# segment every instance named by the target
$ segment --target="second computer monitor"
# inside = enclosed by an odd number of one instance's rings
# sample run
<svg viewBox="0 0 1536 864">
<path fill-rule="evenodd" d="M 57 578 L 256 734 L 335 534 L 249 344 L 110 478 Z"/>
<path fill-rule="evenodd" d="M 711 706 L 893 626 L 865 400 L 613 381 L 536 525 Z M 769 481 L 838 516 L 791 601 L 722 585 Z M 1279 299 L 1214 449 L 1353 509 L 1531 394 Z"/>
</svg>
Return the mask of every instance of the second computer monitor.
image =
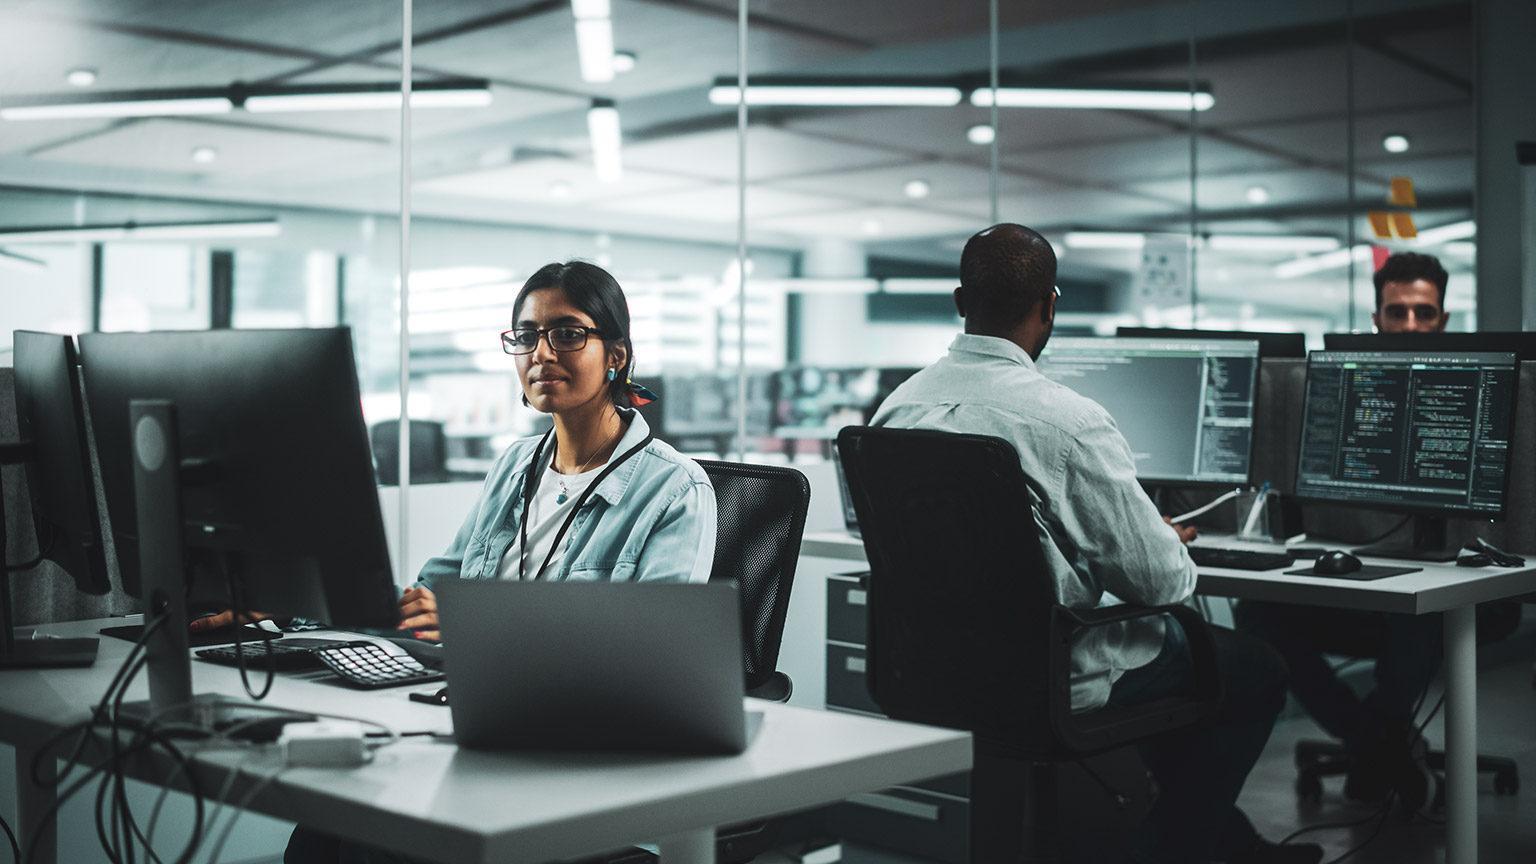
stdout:
<svg viewBox="0 0 1536 864">
<path fill-rule="evenodd" d="M 1326 351 L 1312 353 L 1308 366 L 1305 407 L 1296 489 L 1297 496 L 1435 516 L 1460 515 L 1498 518 L 1504 513 L 1518 369 L 1514 352 L 1367 352 Z"/>
<path fill-rule="evenodd" d="M 1259 347 L 1257 341 L 1058 337 L 1048 342 L 1037 363 L 1041 373 L 1105 407 L 1132 449 L 1140 481 L 1167 484 L 1246 484 L 1249 478 Z"/>
</svg>

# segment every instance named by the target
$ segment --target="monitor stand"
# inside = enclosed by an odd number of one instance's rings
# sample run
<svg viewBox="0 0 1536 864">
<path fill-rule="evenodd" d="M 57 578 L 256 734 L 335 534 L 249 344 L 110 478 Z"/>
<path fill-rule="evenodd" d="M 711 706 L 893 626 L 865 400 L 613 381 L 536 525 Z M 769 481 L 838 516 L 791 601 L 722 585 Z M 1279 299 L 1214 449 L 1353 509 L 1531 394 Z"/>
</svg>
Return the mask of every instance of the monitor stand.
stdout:
<svg viewBox="0 0 1536 864">
<path fill-rule="evenodd" d="M 1356 555 L 1409 560 L 1436 562 L 1451 562 L 1458 557 L 1459 549 L 1447 546 L 1447 521 L 1444 517 L 1424 516 L 1414 516 L 1412 520 L 1412 536 L 1409 544 L 1379 544 L 1353 549 Z"/>
<path fill-rule="evenodd" d="M 17 639 L 15 633 L 10 586 L 10 566 L 0 557 L 0 668 L 25 668 L 88 667 L 95 662 L 99 641 L 94 637 L 58 639 Z M 0 444 L 0 464 L 14 464 L 27 461 L 34 456 L 32 443 L 28 441 Z M 4 554 L 7 542 L 3 489 L 0 489 L 0 556 Z"/>
</svg>

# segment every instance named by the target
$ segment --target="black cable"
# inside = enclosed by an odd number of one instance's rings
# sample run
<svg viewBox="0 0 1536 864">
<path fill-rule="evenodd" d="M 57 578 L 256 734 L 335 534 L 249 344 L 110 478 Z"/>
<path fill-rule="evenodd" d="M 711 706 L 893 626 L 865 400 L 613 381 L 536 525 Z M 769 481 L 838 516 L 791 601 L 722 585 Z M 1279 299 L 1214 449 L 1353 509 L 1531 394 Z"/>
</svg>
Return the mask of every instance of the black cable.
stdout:
<svg viewBox="0 0 1536 864">
<path fill-rule="evenodd" d="M 261 701 L 270 693 L 275 683 L 276 673 L 274 653 L 270 645 L 266 645 L 266 674 L 264 685 L 259 693 L 254 690 L 248 678 L 243 646 L 244 639 L 236 639 L 235 646 L 236 659 L 243 687 L 247 695 L 255 701 Z M 220 567 L 230 592 L 231 608 L 234 626 L 241 627 L 242 604 L 238 567 L 232 566 L 232 553 L 227 553 L 220 556 Z"/>
<path fill-rule="evenodd" d="M 22 852 L 16 836 L 6 821 L 0 817 L 0 830 L 3 830 L 8 840 L 13 853 L 13 861 L 17 864 L 21 864 L 22 860 Z"/>
<path fill-rule="evenodd" d="M 1399 530 L 1413 518 L 1412 513 L 1398 522 L 1390 529 L 1378 536 L 1361 542 L 1355 545 L 1365 546 L 1381 542 Z"/>
</svg>

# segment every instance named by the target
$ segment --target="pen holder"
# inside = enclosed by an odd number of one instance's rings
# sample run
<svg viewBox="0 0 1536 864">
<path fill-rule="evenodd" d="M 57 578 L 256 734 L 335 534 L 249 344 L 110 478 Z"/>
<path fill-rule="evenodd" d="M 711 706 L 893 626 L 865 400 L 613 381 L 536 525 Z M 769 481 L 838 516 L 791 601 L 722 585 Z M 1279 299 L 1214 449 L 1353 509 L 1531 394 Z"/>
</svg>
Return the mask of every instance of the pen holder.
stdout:
<svg viewBox="0 0 1536 864">
<path fill-rule="evenodd" d="M 1271 494 L 1268 490 L 1248 489 L 1238 492 L 1235 498 L 1237 536 L 1242 540 L 1268 541 L 1272 539 L 1269 515 Z"/>
</svg>

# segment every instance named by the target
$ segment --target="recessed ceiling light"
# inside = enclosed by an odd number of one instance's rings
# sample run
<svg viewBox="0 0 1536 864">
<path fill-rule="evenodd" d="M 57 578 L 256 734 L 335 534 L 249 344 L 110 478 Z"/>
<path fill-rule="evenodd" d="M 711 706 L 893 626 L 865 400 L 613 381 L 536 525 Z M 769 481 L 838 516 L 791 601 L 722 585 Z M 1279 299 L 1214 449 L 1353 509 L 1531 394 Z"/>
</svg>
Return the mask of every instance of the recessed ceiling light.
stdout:
<svg viewBox="0 0 1536 864">
<path fill-rule="evenodd" d="M 880 221 L 876 219 L 867 219 L 862 224 L 862 230 L 867 235 L 877 235 L 881 232 L 883 227 Z"/>
<path fill-rule="evenodd" d="M 995 131 L 989 124 L 978 124 L 968 128 L 966 134 L 969 141 L 974 144 L 979 145 L 986 145 L 992 143 L 995 138 Z"/>
<path fill-rule="evenodd" d="M 571 184 L 565 181 L 554 181 L 549 184 L 548 189 L 549 196 L 553 198 L 566 198 L 570 196 L 572 192 Z"/>
<path fill-rule="evenodd" d="M 907 182 L 904 187 L 904 191 L 907 197 L 915 199 L 919 199 L 927 197 L 930 193 L 931 189 L 930 185 L 927 181 L 920 179 L 915 179 Z"/>
<path fill-rule="evenodd" d="M 208 164 L 216 161 L 219 155 L 217 149 L 209 146 L 201 146 L 191 150 L 191 157 L 193 161 L 202 164 Z"/>
<path fill-rule="evenodd" d="M 1248 187 L 1245 191 L 1245 197 L 1248 202 L 1252 204 L 1259 205 L 1266 203 L 1270 200 L 1270 190 L 1265 186 L 1256 184 Z"/>
<path fill-rule="evenodd" d="M 1396 153 L 1406 152 L 1410 147 L 1410 140 L 1406 135 L 1393 133 L 1385 136 L 1382 141 L 1382 145 L 1387 152 Z"/>
<path fill-rule="evenodd" d="M 93 85 L 97 78 L 97 73 L 94 69 L 86 68 L 77 68 L 69 71 L 66 75 L 65 79 L 68 84 L 75 87 L 88 87 Z"/>
<path fill-rule="evenodd" d="M 637 54 L 627 51 L 616 51 L 611 60 L 611 67 L 613 71 L 618 74 L 622 74 L 630 72 L 636 67 L 637 61 Z"/>
</svg>

